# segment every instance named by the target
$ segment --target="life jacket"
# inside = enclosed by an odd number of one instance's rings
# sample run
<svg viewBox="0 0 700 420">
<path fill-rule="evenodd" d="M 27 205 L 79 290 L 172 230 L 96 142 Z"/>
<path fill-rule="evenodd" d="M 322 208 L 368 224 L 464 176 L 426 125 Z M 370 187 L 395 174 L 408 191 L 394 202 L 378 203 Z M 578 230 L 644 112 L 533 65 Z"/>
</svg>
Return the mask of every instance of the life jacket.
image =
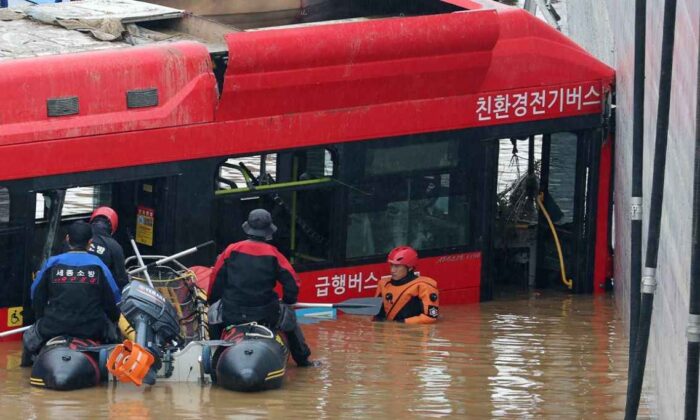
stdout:
<svg viewBox="0 0 700 420">
<path fill-rule="evenodd" d="M 376 296 L 381 297 L 383 304 L 378 319 L 401 321 L 411 324 L 426 324 L 436 322 L 439 315 L 439 293 L 436 281 L 431 278 L 422 276 L 418 277 L 411 273 L 405 278 L 397 281 L 382 278 L 379 282 Z"/>
</svg>

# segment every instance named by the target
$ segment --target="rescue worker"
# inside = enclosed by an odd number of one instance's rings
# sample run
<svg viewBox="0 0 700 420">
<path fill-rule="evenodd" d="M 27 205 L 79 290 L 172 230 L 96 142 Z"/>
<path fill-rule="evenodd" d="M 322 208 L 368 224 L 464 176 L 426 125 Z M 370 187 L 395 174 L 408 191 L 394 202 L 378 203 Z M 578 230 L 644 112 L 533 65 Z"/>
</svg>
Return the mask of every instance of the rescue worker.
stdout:
<svg viewBox="0 0 700 420">
<path fill-rule="evenodd" d="M 90 245 L 89 252 L 99 257 L 111 272 L 120 290 L 128 284 L 128 276 L 125 267 L 125 261 L 124 252 L 121 246 L 112 236 L 116 232 L 118 225 L 118 215 L 112 208 L 104 206 L 94 210 L 90 218 L 90 223 L 92 227 L 93 236 Z"/>
<path fill-rule="evenodd" d="M 399 246 L 389 253 L 387 261 L 390 265 L 391 279 L 381 279 L 378 284 L 376 295 L 382 298 L 382 306 L 379 313 L 373 320 L 380 321 L 386 320 L 416 324 L 427 324 L 436 322 L 439 315 L 439 293 L 436 281 L 428 277 L 418 276 L 415 272 L 418 260 L 418 254 L 413 248 L 406 246 Z"/>
<path fill-rule="evenodd" d="M 37 274 L 31 286 L 32 307 L 37 320 L 30 329 L 24 333 L 23 339 L 26 355 L 37 354 L 45 342 L 54 337 L 63 335 L 106 342 L 115 340 L 116 324 L 120 314 L 117 304 L 121 299 L 121 293 L 107 267 L 98 257 L 87 252 L 92 236 L 91 225 L 82 221 L 78 221 L 69 226 L 66 238 L 69 251 L 49 258 Z"/>
<path fill-rule="evenodd" d="M 299 290 L 299 279 L 289 261 L 272 245 L 268 243 L 277 229 L 269 212 L 263 208 L 250 211 L 247 221 L 241 226 L 249 239 L 230 244 L 218 257 L 212 271 L 208 294 L 208 303 L 212 305 L 221 299 L 221 316 L 224 326 L 255 322 L 286 333 L 290 353 L 298 366 L 312 366 L 318 364 L 308 359 L 311 352 L 297 323 L 294 311 L 287 306 L 296 303 Z M 282 303 L 274 289 L 277 282 L 281 283 L 283 292 Z"/>
</svg>

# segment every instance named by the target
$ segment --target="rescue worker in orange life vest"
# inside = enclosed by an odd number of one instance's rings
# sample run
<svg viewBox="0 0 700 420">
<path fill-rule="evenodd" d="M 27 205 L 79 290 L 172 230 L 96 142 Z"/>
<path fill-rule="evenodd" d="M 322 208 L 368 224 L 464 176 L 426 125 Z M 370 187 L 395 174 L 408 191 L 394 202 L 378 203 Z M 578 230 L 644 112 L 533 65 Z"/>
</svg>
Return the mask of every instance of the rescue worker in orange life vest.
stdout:
<svg viewBox="0 0 700 420">
<path fill-rule="evenodd" d="M 116 231 L 118 226 L 118 215 L 112 208 L 104 206 L 94 210 L 90 218 L 93 235 L 88 252 L 99 257 L 109 269 L 113 276 L 120 290 L 124 288 L 128 283 L 128 276 L 126 272 L 124 252 L 121 246 L 112 236 Z"/>
<path fill-rule="evenodd" d="M 436 281 L 428 277 L 419 276 L 414 272 L 418 261 L 418 254 L 413 248 L 406 246 L 400 246 L 390 251 L 387 262 L 391 265 L 391 279 L 383 279 L 379 281 L 376 296 L 381 297 L 383 302 L 380 312 L 373 320 L 378 321 L 388 320 L 413 324 L 427 324 L 436 322 L 439 315 L 439 293 Z"/>
</svg>

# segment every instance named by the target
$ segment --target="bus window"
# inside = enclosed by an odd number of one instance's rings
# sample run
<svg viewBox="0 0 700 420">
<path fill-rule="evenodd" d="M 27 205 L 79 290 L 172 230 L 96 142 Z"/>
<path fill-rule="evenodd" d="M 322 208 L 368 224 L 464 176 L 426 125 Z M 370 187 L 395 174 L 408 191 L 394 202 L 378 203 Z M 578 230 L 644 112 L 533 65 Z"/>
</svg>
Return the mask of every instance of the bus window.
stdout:
<svg viewBox="0 0 700 420">
<path fill-rule="evenodd" d="M 111 202 L 111 185 L 99 185 L 95 186 L 78 187 L 66 189 L 65 199 L 61 213 L 61 217 L 82 216 L 87 216 L 96 208 L 103 205 L 109 205 Z M 42 193 L 37 193 L 36 198 L 36 220 L 45 220 L 47 216 L 47 209 L 50 207 L 49 198 Z"/>
<path fill-rule="evenodd" d="M 451 168 L 457 167 L 459 163 L 459 143 L 447 140 L 435 141 L 414 144 L 399 145 L 389 148 L 368 148 L 367 153 L 366 176 L 372 176 L 383 175 L 393 173 Z"/>
<path fill-rule="evenodd" d="M 578 137 L 575 133 L 567 132 L 559 132 L 551 135 L 550 160 L 548 190 L 553 202 L 552 204 L 556 204 L 563 215 L 559 220 L 554 222 L 558 225 L 562 225 L 573 223 L 574 219 L 574 197 L 576 180 L 577 146 Z"/>
<path fill-rule="evenodd" d="M 349 216 L 347 230 L 346 257 L 351 258 L 365 257 L 385 254 L 393 248 L 400 245 L 409 245 L 418 250 L 424 250 L 467 245 L 469 225 L 468 203 L 464 183 L 457 182 L 458 177 L 453 173 L 439 173 L 432 175 L 417 175 L 406 178 L 398 177 L 379 179 L 350 192 L 349 204 Z"/>
<path fill-rule="evenodd" d="M 409 245 L 418 250 L 441 249 L 468 245 L 470 234 L 470 217 L 469 184 L 464 162 L 460 160 L 460 142 L 455 139 L 439 140 L 425 136 L 416 136 L 411 139 L 398 139 L 378 146 L 372 145 L 355 162 L 365 162 L 356 175 L 362 179 L 349 193 L 347 226 L 346 257 L 350 259 L 383 255 L 396 246 Z"/>
<path fill-rule="evenodd" d="M 10 198 L 8 189 L 4 187 L 0 187 L 0 225 L 7 224 L 9 223 L 10 209 Z"/>
<path fill-rule="evenodd" d="M 228 159 L 221 164 L 218 173 L 217 186 L 216 241 L 222 247 L 228 244 L 246 238 L 240 227 L 250 211 L 256 208 L 266 208 L 272 215 L 278 230 L 272 243 L 295 264 L 303 266 L 327 262 L 330 257 L 330 240 L 332 205 L 336 185 L 332 183 L 335 172 L 335 166 L 332 153 L 323 147 L 275 154 L 247 156 Z"/>
<path fill-rule="evenodd" d="M 221 190 L 242 188 L 252 184 L 258 183 L 264 180 L 274 179 L 276 176 L 276 168 L 277 154 L 266 154 L 262 155 L 258 155 L 235 158 L 230 158 L 220 165 L 217 180 L 217 188 Z"/>
</svg>

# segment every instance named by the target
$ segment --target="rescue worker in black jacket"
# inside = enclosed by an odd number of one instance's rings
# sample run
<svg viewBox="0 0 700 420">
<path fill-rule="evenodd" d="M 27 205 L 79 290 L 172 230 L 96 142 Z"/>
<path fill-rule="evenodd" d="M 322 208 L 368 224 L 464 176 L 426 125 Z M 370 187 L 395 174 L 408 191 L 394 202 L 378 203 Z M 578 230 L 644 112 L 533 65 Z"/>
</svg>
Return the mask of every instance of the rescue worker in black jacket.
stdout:
<svg viewBox="0 0 700 420">
<path fill-rule="evenodd" d="M 121 299 L 121 293 L 107 267 L 99 258 L 87 252 L 92 235 L 92 230 L 89 224 L 79 220 L 70 226 L 66 238 L 69 248 L 68 252 L 49 258 L 38 273 L 31 287 L 32 306 L 37 320 L 31 328 L 24 333 L 23 341 L 28 354 L 36 354 L 47 340 L 62 335 L 99 341 L 110 341 L 111 337 L 105 337 L 106 332 L 113 330 L 108 323 L 116 324 L 120 314 L 117 304 Z"/>
<path fill-rule="evenodd" d="M 210 305 L 221 300 L 223 325 L 228 326 L 252 322 L 262 324 L 272 329 L 280 329 L 286 333 L 290 353 L 298 366 L 311 366 L 317 364 L 309 359 L 311 352 L 297 323 L 294 311 L 287 306 L 296 303 L 299 289 L 299 282 L 297 274 L 287 259 L 272 245 L 267 243 L 277 229 L 273 223 L 270 213 L 263 209 L 256 209 L 250 212 L 248 219 L 242 226 L 249 239 L 231 244 L 218 257 L 212 272 L 208 295 Z M 282 304 L 274 289 L 278 281 L 282 286 L 283 293 Z"/>
<path fill-rule="evenodd" d="M 92 254 L 96 255 L 101 259 L 111 272 L 120 290 L 128 284 L 128 276 L 125 267 L 125 261 L 124 252 L 121 246 L 112 236 L 116 232 L 118 225 L 118 215 L 112 208 L 104 206 L 94 210 L 90 218 L 90 222 L 92 227 L 93 237 L 88 251 Z"/>
</svg>

